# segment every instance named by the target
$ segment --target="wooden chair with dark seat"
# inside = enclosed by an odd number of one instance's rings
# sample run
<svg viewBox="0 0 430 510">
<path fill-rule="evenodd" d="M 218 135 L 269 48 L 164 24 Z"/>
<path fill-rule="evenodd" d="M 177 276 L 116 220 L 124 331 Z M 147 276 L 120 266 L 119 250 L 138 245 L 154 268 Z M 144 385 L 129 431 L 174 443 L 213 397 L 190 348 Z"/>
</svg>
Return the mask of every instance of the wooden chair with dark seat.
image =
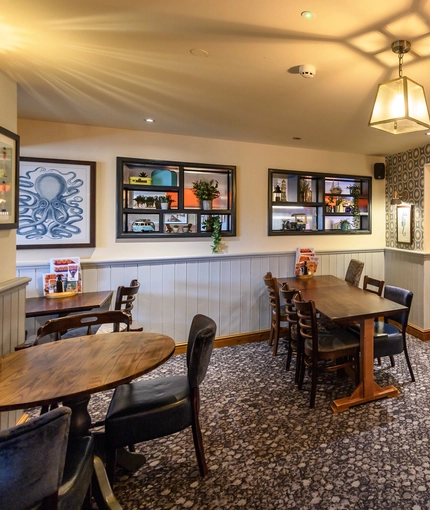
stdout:
<svg viewBox="0 0 430 510">
<path fill-rule="evenodd" d="M 363 281 L 363 290 L 373 293 L 377 294 L 378 296 L 382 296 L 383 289 L 385 282 L 385 281 L 377 279 L 370 277 L 367 275 L 365 275 Z"/>
<path fill-rule="evenodd" d="M 94 441 L 91 435 L 68 442 L 71 411 L 69 407 L 61 407 L 42 415 L 31 419 L 24 423 L 0 432 L 0 498 L 0 508 L 6 510 L 20 510 L 32 508 L 51 509 L 91 509 L 91 482 L 93 471 Z"/>
<path fill-rule="evenodd" d="M 269 345 L 273 345 L 273 356 L 277 355 L 278 346 L 280 338 L 286 338 L 289 343 L 290 339 L 286 308 L 285 305 L 280 305 L 280 291 L 277 278 L 273 277 L 272 273 L 268 272 L 263 278 L 265 284 L 267 288 L 268 293 L 271 317 L 271 328 L 269 338 Z M 283 322 L 285 326 L 281 326 Z"/>
<path fill-rule="evenodd" d="M 300 330 L 300 334 L 304 341 L 302 369 L 300 373 L 299 390 L 302 386 L 306 367 L 309 367 L 311 374 L 311 384 L 310 407 L 313 408 L 315 404 L 317 381 L 318 374 L 320 369 L 330 372 L 335 371 L 349 367 L 354 367 L 355 371 L 355 378 L 357 385 L 359 381 L 359 340 L 353 335 L 341 328 L 326 330 L 319 328 L 316 313 L 315 301 L 305 301 L 300 299 L 294 298 L 294 303 L 298 316 L 298 325 Z"/>
<path fill-rule="evenodd" d="M 384 317 L 384 321 L 376 321 L 374 327 L 374 357 L 379 359 L 386 356 L 390 357 L 391 366 L 395 367 L 394 355 L 404 353 L 406 361 L 410 374 L 412 382 L 416 382 L 410 361 L 407 346 L 406 332 L 413 295 L 412 291 L 398 287 L 387 285 L 386 284 L 383 297 L 407 307 L 404 311 L 399 312 L 394 315 Z M 350 329 L 355 335 L 360 336 L 360 329 L 358 325 L 354 325 Z M 392 323 L 392 321 L 398 324 L 400 327 Z"/>
<path fill-rule="evenodd" d="M 280 295 L 284 300 L 289 332 L 289 338 L 286 365 L 286 371 L 288 371 L 291 363 L 292 355 L 296 353 L 295 384 L 299 384 L 300 372 L 302 362 L 303 344 L 298 326 L 298 316 L 293 301 L 295 297 L 302 299 L 299 291 L 295 289 L 289 289 L 285 284 L 280 287 Z"/>
<path fill-rule="evenodd" d="M 345 277 L 345 281 L 346 281 L 358 287 L 360 282 L 361 275 L 364 267 L 364 262 L 356 259 L 351 259 L 349 263 Z"/>
<path fill-rule="evenodd" d="M 206 476 L 207 470 L 199 421 L 200 395 L 200 385 L 205 377 L 212 353 L 216 331 L 216 324 L 210 317 L 199 314 L 193 318 L 189 333 L 186 358 L 187 364 L 187 374 L 153 379 L 146 379 L 119 386 L 115 389 L 105 420 L 106 470 L 111 484 L 113 484 L 115 471 L 117 449 L 123 447 L 173 434 L 191 426 L 192 430 L 195 450 L 201 476 Z"/>
<path fill-rule="evenodd" d="M 132 311 L 134 307 L 134 302 L 136 298 L 137 293 L 139 292 L 140 284 L 137 279 L 133 279 L 129 286 L 119 286 L 116 293 L 114 309 L 117 310 L 122 310 L 130 314 L 131 319 L 130 328 L 131 331 L 143 331 L 143 327 L 134 322 L 132 316 Z"/>
</svg>

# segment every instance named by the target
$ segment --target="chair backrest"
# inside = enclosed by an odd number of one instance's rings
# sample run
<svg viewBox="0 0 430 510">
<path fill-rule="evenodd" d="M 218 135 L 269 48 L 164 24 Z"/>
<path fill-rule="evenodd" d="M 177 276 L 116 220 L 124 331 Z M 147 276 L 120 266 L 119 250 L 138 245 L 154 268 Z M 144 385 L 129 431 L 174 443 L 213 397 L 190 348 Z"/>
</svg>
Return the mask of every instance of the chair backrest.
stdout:
<svg viewBox="0 0 430 510">
<path fill-rule="evenodd" d="M 376 279 L 368 276 L 369 275 L 365 275 L 364 277 L 363 284 L 363 290 L 365 290 L 369 292 L 377 294 L 378 296 L 382 296 L 383 286 L 384 288 L 385 281 Z"/>
<path fill-rule="evenodd" d="M 87 335 L 91 335 L 93 331 L 92 327 L 97 325 L 106 324 L 113 324 L 113 331 L 119 331 L 120 324 L 125 324 L 127 332 L 129 331 L 131 322 L 129 314 L 121 310 L 119 311 L 103 311 L 84 314 L 71 315 L 55 319 L 51 319 L 39 328 L 34 345 L 38 344 L 42 338 L 48 335 L 55 334 L 55 340 L 60 340 L 64 334 L 71 330 L 82 329 L 79 333 L 79 336 Z"/>
<path fill-rule="evenodd" d="M 316 312 L 315 302 L 311 300 L 307 301 L 302 300 L 299 295 L 293 299 L 295 308 L 296 308 L 298 319 L 298 326 L 302 340 L 310 339 L 312 342 L 312 350 L 313 356 L 317 358 L 318 352 L 318 326 Z"/>
<path fill-rule="evenodd" d="M 269 299 L 269 304 L 273 312 L 276 314 L 276 318 L 279 320 L 280 310 L 280 303 L 279 286 L 277 278 L 273 277 L 271 272 L 268 272 L 263 278 L 265 284 L 267 288 Z"/>
<path fill-rule="evenodd" d="M 189 333 L 187 349 L 187 357 L 188 377 L 189 383 L 191 388 L 198 388 L 205 377 L 213 349 L 217 326 L 215 322 L 210 318 L 201 314 L 197 314 L 193 318 Z"/>
<path fill-rule="evenodd" d="M 361 276 L 364 266 L 364 262 L 355 259 L 351 259 L 349 264 L 347 270 L 345 277 L 345 281 L 349 282 L 355 286 L 358 286 L 360 281 Z"/>
<path fill-rule="evenodd" d="M 15 510 L 20 510 L 33 507 L 43 501 L 44 505 L 42 508 L 57 508 L 58 500 L 58 490 L 62 481 L 70 423 L 71 410 L 67 407 L 61 407 L 47 413 L 34 418 L 22 424 L 0 432 L 0 505 L 0 509 Z"/>
<path fill-rule="evenodd" d="M 297 313 L 294 303 L 294 298 L 301 300 L 301 295 L 299 290 L 295 289 L 287 289 L 281 286 L 280 290 L 280 294 L 283 298 L 285 302 L 285 307 L 287 315 L 287 320 L 290 322 L 297 323 L 298 320 Z"/>
<path fill-rule="evenodd" d="M 115 303 L 114 310 L 123 310 L 131 314 L 134 304 L 135 299 L 140 287 L 140 284 L 137 279 L 133 279 L 129 286 L 119 286 L 116 293 Z"/>
<path fill-rule="evenodd" d="M 402 326 L 402 332 L 405 336 L 412 301 L 413 297 L 413 293 L 411 291 L 398 287 L 387 285 L 386 284 L 384 292 L 384 297 L 399 304 L 406 306 L 407 310 L 398 313 L 394 315 L 386 316 L 385 319 L 387 321 L 391 319 L 398 323 Z"/>
</svg>

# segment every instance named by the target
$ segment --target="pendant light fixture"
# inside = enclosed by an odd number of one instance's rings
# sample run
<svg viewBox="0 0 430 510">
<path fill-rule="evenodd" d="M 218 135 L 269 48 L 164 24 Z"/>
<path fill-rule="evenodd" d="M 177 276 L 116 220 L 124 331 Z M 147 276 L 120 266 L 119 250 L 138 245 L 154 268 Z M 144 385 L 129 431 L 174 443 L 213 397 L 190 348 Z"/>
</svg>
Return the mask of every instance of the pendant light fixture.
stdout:
<svg viewBox="0 0 430 510">
<path fill-rule="evenodd" d="M 392 134 L 400 134 L 424 130 L 430 128 L 430 119 L 424 91 L 423 87 L 414 81 L 402 75 L 403 54 L 410 52 L 411 46 L 410 41 L 399 40 L 392 43 L 391 48 L 394 53 L 398 54 L 399 62 L 399 78 L 381 83 L 378 87 L 369 123 L 369 126 L 385 131 Z"/>
</svg>

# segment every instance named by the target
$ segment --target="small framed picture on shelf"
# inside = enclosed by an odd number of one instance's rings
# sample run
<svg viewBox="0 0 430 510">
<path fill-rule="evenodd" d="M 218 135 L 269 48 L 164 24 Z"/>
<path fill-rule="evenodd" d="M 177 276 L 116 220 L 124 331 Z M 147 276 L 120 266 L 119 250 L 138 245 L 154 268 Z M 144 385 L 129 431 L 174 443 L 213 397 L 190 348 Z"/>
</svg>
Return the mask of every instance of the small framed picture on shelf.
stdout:
<svg viewBox="0 0 430 510">
<path fill-rule="evenodd" d="M 181 225 L 189 223 L 188 222 L 188 215 L 183 213 L 176 213 L 172 214 L 168 214 L 164 222 L 166 224 L 177 224 Z"/>
<path fill-rule="evenodd" d="M 412 244 L 412 205 L 398 205 L 397 208 L 397 242 L 399 243 Z"/>
</svg>

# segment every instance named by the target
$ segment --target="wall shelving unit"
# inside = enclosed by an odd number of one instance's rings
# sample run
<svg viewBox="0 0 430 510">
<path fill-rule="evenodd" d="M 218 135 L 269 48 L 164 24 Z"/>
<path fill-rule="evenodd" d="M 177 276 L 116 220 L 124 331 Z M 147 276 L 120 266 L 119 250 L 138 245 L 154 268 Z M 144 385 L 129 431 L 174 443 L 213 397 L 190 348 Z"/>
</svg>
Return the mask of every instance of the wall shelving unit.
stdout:
<svg viewBox="0 0 430 510">
<path fill-rule="evenodd" d="M 342 176 L 325 174 L 273 169 L 269 169 L 268 176 L 268 235 L 298 235 L 321 234 L 350 235 L 371 233 L 371 177 L 347 175 Z M 352 187 L 358 190 L 357 194 L 354 198 Z"/>
<path fill-rule="evenodd" d="M 177 238 L 210 237 L 212 232 L 205 230 L 205 221 L 212 216 L 219 215 L 222 225 L 221 236 L 236 236 L 235 193 L 235 166 L 202 164 L 117 157 L 117 239 L 156 238 Z M 192 191 L 193 182 L 200 180 L 213 180 L 217 180 L 220 197 L 214 200 L 212 209 L 204 210 Z M 172 199 L 169 209 L 162 209 L 158 197 L 168 197 Z M 139 197 L 143 197 L 144 202 L 135 201 Z M 147 177 L 140 177 L 140 173 L 145 173 Z M 150 198 L 154 198 L 152 204 Z"/>
</svg>

